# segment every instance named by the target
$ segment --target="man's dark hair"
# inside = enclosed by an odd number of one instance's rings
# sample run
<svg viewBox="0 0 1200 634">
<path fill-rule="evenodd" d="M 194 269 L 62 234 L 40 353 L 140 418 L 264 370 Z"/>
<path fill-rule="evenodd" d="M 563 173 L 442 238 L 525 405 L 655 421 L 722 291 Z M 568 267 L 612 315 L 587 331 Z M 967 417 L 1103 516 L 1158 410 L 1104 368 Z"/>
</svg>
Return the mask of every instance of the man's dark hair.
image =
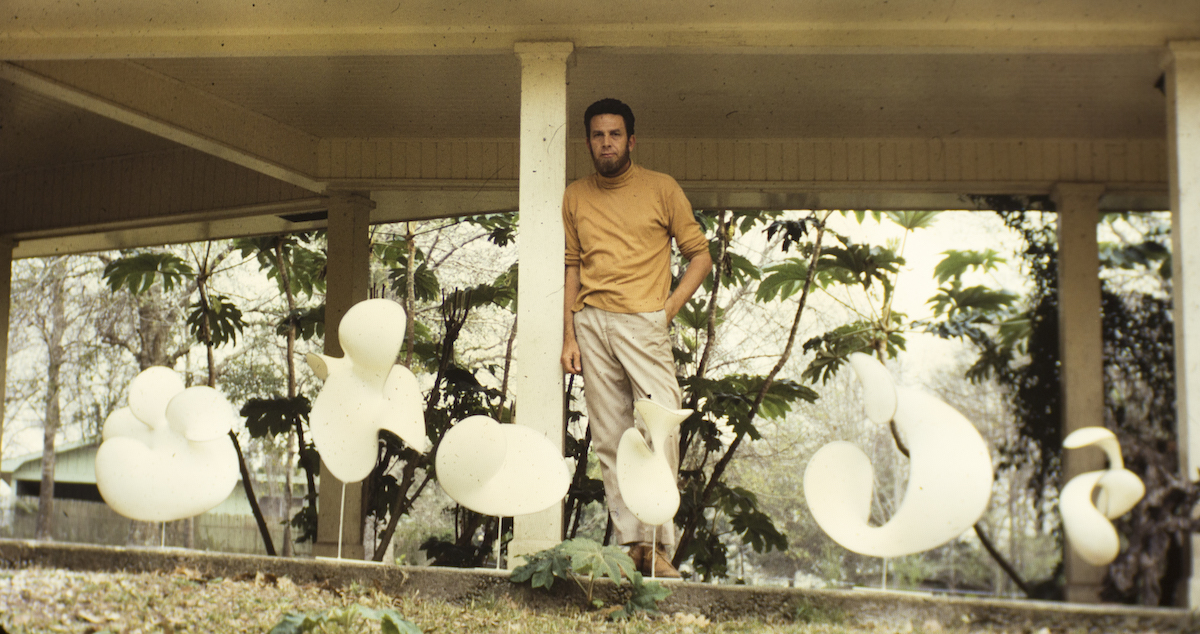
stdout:
<svg viewBox="0 0 1200 634">
<path fill-rule="evenodd" d="M 628 137 L 634 135 L 635 117 L 630 107 L 617 99 L 606 98 L 595 102 L 586 109 L 584 115 L 586 135 L 590 136 L 590 123 L 595 116 L 605 114 L 620 115 L 623 119 Z"/>
</svg>

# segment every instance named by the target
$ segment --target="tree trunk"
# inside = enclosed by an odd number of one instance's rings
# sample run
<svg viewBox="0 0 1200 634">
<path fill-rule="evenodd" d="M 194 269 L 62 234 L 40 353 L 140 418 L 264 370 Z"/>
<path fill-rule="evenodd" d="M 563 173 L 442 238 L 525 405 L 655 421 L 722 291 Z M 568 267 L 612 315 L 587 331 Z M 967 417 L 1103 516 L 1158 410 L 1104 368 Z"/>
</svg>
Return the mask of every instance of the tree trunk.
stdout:
<svg viewBox="0 0 1200 634">
<path fill-rule="evenodd" d="M 47 347 L 48 364 L 44 416 L 44 437 L 41 482 L 39 493 L 39 504 L 35 532 L 36 540 L 53 540 L 55 467 L 56 461 L 55 440 L 61 421 L 60 399 L 61 379 L 61 369 L 65 361 L 66 352 L 63 344 L 66 322 L 63 292 L 65 270 L 63 258 L 57 258 L 52 264 L 47 276 L 47 290 L 50 304 L 47 318 L 42 330 L 43 339 Z"/>
</svg>

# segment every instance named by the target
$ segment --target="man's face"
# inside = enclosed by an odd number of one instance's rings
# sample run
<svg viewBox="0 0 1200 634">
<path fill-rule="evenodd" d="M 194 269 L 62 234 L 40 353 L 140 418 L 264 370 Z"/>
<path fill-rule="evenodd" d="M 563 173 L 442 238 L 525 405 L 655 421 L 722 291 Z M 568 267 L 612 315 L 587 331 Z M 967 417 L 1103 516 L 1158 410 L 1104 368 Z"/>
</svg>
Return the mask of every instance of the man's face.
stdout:
<svg viewBox="0 0 1200 634">
<path fill-rule="evenodd" d="M 596 171 L 603 176 L 608 177 L 619 175 L 627 169 L 631 161 L 629 152 L 635 147 L 635 136 L 627 136 L 624 120 L 621 116 L 612 114 L 601 114 L 593 117 L 590 123 L 588 143 Z"/>
</svg>

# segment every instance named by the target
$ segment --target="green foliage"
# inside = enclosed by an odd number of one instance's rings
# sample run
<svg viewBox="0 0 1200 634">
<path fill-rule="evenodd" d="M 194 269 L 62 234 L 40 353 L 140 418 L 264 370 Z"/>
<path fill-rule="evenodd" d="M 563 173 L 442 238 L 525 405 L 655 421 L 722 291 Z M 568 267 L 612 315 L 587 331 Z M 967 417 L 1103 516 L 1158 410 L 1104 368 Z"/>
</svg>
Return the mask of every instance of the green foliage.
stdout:
<svg viewBox="0 0 1200 634">
<path fill-rule="evenodd" d="M 282 336 L 286 336 L 289 330 L 294 327 L 295 336 L 302 340 L 310 340 L 324 336 L 325 328 L 325 306 L 323 302 L 314 306 L 296 308 L 290 311 L 277 325 L 276 334 Z"/>
<path fill-rule="evenodd" d="M 399 236 L 388 242 L 374 244 L 372 248 L 375 255 L 388 269 L 388 277 L 391 289 L 401 303 L 408 300 L 409 248 L 407 237 Z M 413 258 L 416 265 L 413 275 L 413 290 L 416 301 L 425 302 L 437 299 L 441 291 L 439 282 L 434 272 L 430 269 L 426 254 L 420 249 L 414 249 Z"/>
<path fill-rule="evenodd" d="M 239 249 L 243 257 L 254 257 L 258 263 L 261 271 L 265 271 L 269 280 L 274 280 L 282 292 L 286 290 L 297 296 L 302 294 L 310 298 L 325 291 L 326 253 L 319 246 L 325 235 L 322 231 L 250 238 L 241 238 L 234 240 L 234 248 Z M 280 264 L 281 257 L 284 270 L 281 275 Z M 283 286 L 286 277 L 287 289 Z"/>
<path fill-rule="evenodd" d="M 930 227 L 941 212 L 935 211 L 891 211 L 886 213 L 887 217 L 894 222 L 909 231 L 926 228 Z"/>
<path fill-rule="evenodd" d="M 631 558 L 617 546 L 604 546 L 595 541 L 584 538 L 575 538 L 561 543 L 552 548 L 528 556 L 526 564 L 513 570 L 509 579 L 515 583 L 529 582 L 533 588 L 550 589 L 556 579 L 571 580 L 584 592 L 588 606 L 596 608 L 604 607 L 602 602 L 594 598 L 595 583 L 598 579 L 607 578 L 619 586 L 627 579 L 630 584 L 630 598 L 621 608 L 609 613 L 610 618 L 621 618 L 629 616 L 639 611 L 657 612 L 657 603 L 670 595 L 670 591 L 654 580 L 648 583 L 637 570 Z M 586 578 L 586 586 L 580 579 Z"/>
<path fill-rule="evenodd" d="M 499 247 L 504 247 L 515 241 L 516 231 L 519 218 L 519 212 L 512 212 L 466 217 L 462 219 L 466 222 L 478 226 L 488 232 L 488 240 Z"/>
<path fill-rule="evenodd" d="M 770 224 L 766 230 L 766 235 L 768 240 L 772 240 L 777 233 L 782 235 L 781 250 L 786 254 L 793 244 L 800 244 L 808 235 L 810 223 L 808 219 L 801 219 L 799 220 L 778 220 Z"/>
<path fill-rule="evenodd" d="M 777 297 L 781 300 L 785 300 L 801 290 L 808 276 L 808 261 L 798 258 L 790 258 L 784 262 L 767 267 L 765 271 L 769 273 L 759 285 L 756 294 L 756 300 L 760 302 L 772 301 Z"/>
<path fill-rule="evenodd" d="M 905 349 L 906 338 L 896 330 L 881 330 L 876 322 L 861 320 L 834 328 L 819 337 L 815 337 L 805 342 L 802 349 L 806 352 L 814 351 L 814 358 L 802 373 L 802 379 L 815 384 L 818 380 L 824 384 L 847 362 L 850 354 L 856 352 L 873 353 L 883 349 L 889 357 L 893 357 L 901 350 Z M 891 321 L 893 326 L 901 322 L 901 314 L 893 313 Z"/>
<path fill-rule="evenodd" d="M 980 285 L 963 288 L 960 280 L 955 278 L 950 285 L 940 287 L 937 292 L 927 303 L 932 303 L 935 316 L 946 314 L 951 317 L 961 314 L 988 313 L 996 313 L 1014 305 L 1018 298 L 1016 294 L 1003 290 L 999 290 Z"/>
<path fill-rule="evenodd" d="M 149 290 L 156 280 L 160 280 L 164 291 L 169 292 L 184 279 L 195 278 L 195 269 L 181 258 L 173 254 L 164 252 L 143 252 L 118 259 L 111 262 L 104 269 L 103 276 L 112 291 L 117 291 L 124 287 L 135 295 L 144 293 Z"/>
<path fill-rule="evenodd" d="M 1135 244 L 1113 243 L 1108 242 L 1099 244 L 1099 255 L 1102 266 L 1108 268 L 1131 270 L 1148 269 L 1152 271 L 1164 280 L 1172 279 L 1172 265 L 1171 252 L 1163 241 L 1152 239 L 1147 239 Z"/>
<path fill-rule="evenodd" d="M 422 634 L 423 630 L 392 609 L 374 609 L 355 604 L 344 608 L 334 608 L 318 612 L 300 613 L 293 612 L 287 614 L 270 630 L 270 634 L 302 634 L 308 632 L 330 633 L 335 632 L 347 632 L 361 619 L 380 623 L 380 633 L 385 634 Z"/>
<path fill-rule="evenodd" d="M 765 553 L 772 549 L 783 551 L 787 549 L 788 543 L 787 539 L 774 525 L 769 516 L 760 510 L 757 496 L 751 491 L 738 487 L 728 487 L 721 484 L 715 495 L 718 507 L 730 520 L 733 531 L 739 535 L 742 542 L 750 544 L 757 553 Z"/>
<path fill-rule="evenodd" d="M 311 407 L 310 401 L 304 396 L 288 398 L 281 395 L 269 398 L 252 398 L 246 401 L 238 414 L 246 418 L 246 427 L 252 438 L 264 438 L 289 433 L 299 421 L 307 422 Z"/>
<path fill-rule="evenodd" d="M 970 270 L 989 272 L 995 269 L 999 264 L 1007 262 L 1007 259 L 1000 255 L 994 249 L 987 249 L 983 251 L 965 250 L 966 251 L 948 250 L 943 253 L 945 257 L 935 266 L 934 275 L 940 285 L 952 279 L 958 279 Z"/>
<path fill-rule="evenodd" d="M 855 243 L 845 236 L 831 232 L 844 246 L 823 249 L 818 265 L 820 271 L 829 271 L 834 279 L 843 284 L 857 284 L 865 290 L 870 291 L 874 282 L 879 282 L 883 287 L 886 294 L 890 294 L 893 284 L 892 278 L 899 272 L 899 267 L 905 263 L 904 259 L 888 247 Z"/>
<path fill-rule="evenodd" d="M 755 415 L 778 420 L 791 410 L 792 404 L 798 400 L 813 402 L 818 398 L 818 394 L 810 388 L 789 380 L 777 380 L 771 383 L 757 411 L 752 410 L 755 398 L 765 383 L 767 377 L 758 375 L 730 374 L 719 379 L 693 378 L 681 380 L 681 385 L 694 399 L 703 403 L 697 411 L 699 418 L 694 416 L 684 423 L 684 433 L 696 430 L 694 421 L 705 420 L 715 425 L 716 421 L 724 421 L 737 433 L 757 439 L 762 436 L 753 423 Z"/>
<path fill-rule="evenodd" d="M 217 347 L 230 343 L 236 343 L 237 336 L 241 333 L 245 325 L 241 310 L 227 297 L 213 293 L 208 299 L 208 306 L 200 301 L 192 305 L 187 318 L 190 333 L 198 340 Z"/>
</svg>

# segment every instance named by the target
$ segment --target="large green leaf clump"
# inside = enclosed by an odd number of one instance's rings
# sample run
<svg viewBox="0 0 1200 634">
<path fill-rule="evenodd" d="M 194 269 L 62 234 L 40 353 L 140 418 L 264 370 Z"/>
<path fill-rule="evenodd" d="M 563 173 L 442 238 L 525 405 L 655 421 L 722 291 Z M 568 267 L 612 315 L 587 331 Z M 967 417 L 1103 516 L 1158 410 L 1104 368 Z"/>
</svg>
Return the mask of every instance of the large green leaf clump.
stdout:
<svg viewBox="0 0 1200 634">
<path fill-rule="evenodd" d="M 624 618 L 639 611 L 656 612 L 658 602 L 670 595 L 670 591 L 656 581 L 646 582 L 627 553 L 616 546 L 605 546 L 587 538 L 576 538 L 561 543 L 554 547 L 528 556 L 526 564 L 515 569 L 511 573 L 510 580 L 516 583 L 530 582 L 533 588 L 552 588 L 555 579 L 570 579 L 585 593 L 587 602 L 593 607 L 603 608 L 603 602 L 594 598 L 595 581 L 606 577 L 618 585 L 628 579 L 631 591 L 629 600 L 622 606 L 617 607 L 609 612 L 610 618 Z M 586 579 L 586 586 L 581 579 Z"/>
</svg>

